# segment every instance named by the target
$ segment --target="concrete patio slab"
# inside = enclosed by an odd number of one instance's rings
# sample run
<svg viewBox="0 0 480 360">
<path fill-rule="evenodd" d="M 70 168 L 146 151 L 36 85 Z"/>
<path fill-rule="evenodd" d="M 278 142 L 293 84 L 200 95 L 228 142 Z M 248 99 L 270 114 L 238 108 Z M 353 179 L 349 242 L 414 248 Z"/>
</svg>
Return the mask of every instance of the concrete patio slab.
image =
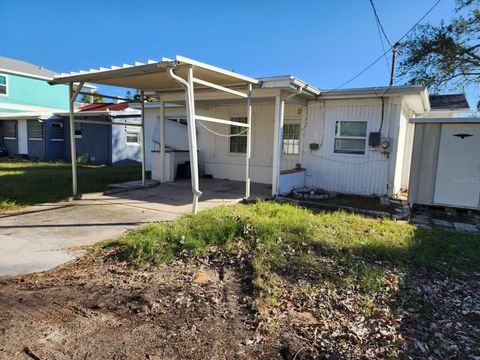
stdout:
<svg viewBox="0 0 480 360">
<path fill-rule="evenodd" d="M 82 248 L 122 234 L 128 229 L 145 223 L 171 221 L 191 211 L 192 193 L 189 179 L 149 188 L 107 195 L 98 194 L 86 194 L 79 200 L 34 206 L 17 213 L 0 217 L 0 277 L 4 277 L 50 269 L 74 258 L 80 254 Z M 203 195 L 199 204 L 199 210 L 237 202 L 242 198 L 244 191 L 244 183 L 211 179 L 202 179 L 200 185 Z M 267 185 L 252 184 L 252 197 L 268 197 L 271 191 Z"/>
</svg>

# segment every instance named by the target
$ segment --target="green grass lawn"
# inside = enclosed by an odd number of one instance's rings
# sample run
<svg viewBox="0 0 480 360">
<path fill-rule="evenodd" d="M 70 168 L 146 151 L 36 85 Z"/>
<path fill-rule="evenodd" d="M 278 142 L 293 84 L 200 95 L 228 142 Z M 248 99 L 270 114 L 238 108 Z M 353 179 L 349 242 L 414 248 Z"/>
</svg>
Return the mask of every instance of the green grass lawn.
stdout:
<svg viewBox="0 0 480 360">
<path fill-rule="evenodd" d="M 475 284 L 475 271 L 480 267 L 480 235 L 436 230 L 428 232 L 408 224 L 399 224 L 392 220 L 367 218 L 343 212 L 322 212 L 317 214 L 295 206 L 270 202 L 260 202 L 253 205 L 238 205 L 207 210 L 194 215 L 187 215 L 172 223 L 152 224 L 136 229 L 123 237 L 104 244 L 105 248 L 115 248 L 116 258 L 136 267 L 155 267 L 177 259 L 210 258 L 244 259 L 254 291 L 251 306 L 259 320 L 258 330 L 269 335 L 289 316 L 285 308 L 294 304 L 298 311 L 307 312 L 329 325 L 319 333 L 327 333 L 330 342 L 321 346 L 327 351 L 341 351 L 352 354 L 353 358 L 362 357 L 362 342 L 347 341 L 339 335 L 350 327 L 355 328 L 358 324 L 373 332 L 377 324 L 388 324 L 388 329 L 395 329 L 393 335 L 379 335 L 377 343 L 369 343 L 373 352 L 385 346 L 380 357 L 395 358 L 405 349 L 404 342 L 409 340 L 415 348 L 416 341 L 405 339 L 414 336 L 419 328 L 419 339 L 444 355 L 451 354 L 450 348 L 442 343 L 429 326 L 433 322 L 446 318 L 455 318 L 468 331 L 472 330 L 450 292 L 469 283 Z M 315 343 L 314 333 L 309 327 L 292 330 L 303 339 Z M 440 292 L 422 293 L 439 287 L 446 290 L 446 296 Z M 445 337 L 457 335 L 446 330 Z M 469 354 L 472 350 L 467 348 L 463 354 Z M 454 342 L 464 341 L 455 337 Z M 470 347 L 476 339 L 470 339 Z"/>
<path fill-rule="evenodd" d="M 56 201 L 71 195 L 72 180 L 70 164 L 58 162 L 0 162 L 0 211 L 14 209 L 46 202 Z M 141 179 L 141 166 L 102 166 L 78 165 L 78 189 L 80 193 L 96 192 L 103 191 L 108 184 Z"/>
</svg>

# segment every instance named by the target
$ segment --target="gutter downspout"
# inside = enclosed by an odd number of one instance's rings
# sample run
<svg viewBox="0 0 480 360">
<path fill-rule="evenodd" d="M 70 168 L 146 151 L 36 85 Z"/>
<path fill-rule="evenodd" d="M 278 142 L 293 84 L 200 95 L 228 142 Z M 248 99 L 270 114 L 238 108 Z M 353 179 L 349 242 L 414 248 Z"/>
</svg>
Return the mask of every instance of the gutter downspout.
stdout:
<svg viewBox="0 0 480 360">
<path fill-rule="evenodd" d="M 187 121 L 190 156 L 191 173 L 191 177 L 193 197 L 193 213 L 197 212 L 198 198 L 202 196 L 202 192 L 199 190 L 198 169 L 197 146 L 196 139 L 195 116 L 194 102 L 193 89 L 193 85 L 175 74 L 173 69 L 170 68 L 168 72 L 170 76 L 182 86 L 185 90 L 187 113 Z"/>
</svg>

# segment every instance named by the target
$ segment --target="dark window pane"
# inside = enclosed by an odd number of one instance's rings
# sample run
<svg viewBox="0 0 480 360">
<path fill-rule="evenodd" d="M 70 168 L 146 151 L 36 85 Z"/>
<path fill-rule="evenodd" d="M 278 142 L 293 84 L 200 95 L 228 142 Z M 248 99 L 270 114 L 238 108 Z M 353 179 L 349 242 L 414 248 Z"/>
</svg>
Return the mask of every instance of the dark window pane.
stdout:
<svg viewBox="0 0 480 360">
<path fill-rule="evenodd" d="M 245 132 L 246 128 L 239 126 L 235 126 L 231 125 L 230 128 L 230 135 L 241 134 L 237 136 L 230 136 L 230 152 L 235 153 L 246 153 L 247 137 Z M 233 117 L 229 120 L 236 122 L 243 123 L 247 123 L 247 117 Z"/>
<path fill-rule="evenodd" d="M 13 120 L 14 121 L 3 121 L 3 137 L 6 138 L 16 138 L 17 136 L 17 122 Z"/>
<path fill-rule="evenodd" d="M 42 140 L 43 138 L 43 123 L 37 120 L 28 120 L 27 122 L 27 126 L 28 138 L 31 139 L 38 140 Z"/>
<path fill-rule="evenodd" d="M 135 144 L 139 143 L 139 138 L 137 133 L 127 133 L 127 135 L 126 139 L 127 143 L 131 143 Z"/>
<path fill-rule="evenodd" d="M 336 153 L 359 154 L 365 154 L 365 148 L 366 140 L 364 139 L 345 139 L 337 138 L 336 140 L 335 138 L 335 143 L 334 152 Z"/>
<path fill-rule="evenodd" d="M 52 122 L 51 125 L 51 136 L 50 134 L 51 139 L 56 140 L 63 140 L 64 138 L 64 134 L 63 123 L 61 122 Z"/>
<path fill-rule="evenodd" d="M 82 132 L 83 128 L 81 123 L 75 123 L 75 136 L 80 137 L 82 136 Z"/>
<path fill-rule="evenodd" d="M 347 136 L 364 137 L 366 136 L 367 128 L 367 122 L 363 121 L 341 121 L 337 122 L 337 126 L 340 125 L 340 129 L 337 128 L 337 134 L 341 136 Z"/>
</svg>

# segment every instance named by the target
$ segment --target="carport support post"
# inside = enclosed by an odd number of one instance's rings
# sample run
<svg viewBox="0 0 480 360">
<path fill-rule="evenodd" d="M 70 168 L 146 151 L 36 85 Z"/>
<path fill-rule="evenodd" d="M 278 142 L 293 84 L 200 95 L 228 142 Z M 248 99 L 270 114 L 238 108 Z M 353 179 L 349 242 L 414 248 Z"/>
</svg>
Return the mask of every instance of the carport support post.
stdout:
<svg viewBox="0 0 480 360">
<path fill-rule="evenodd" d="M 74 107 L 74 103 L 76 96 L 76 94 L 73 89 L 73 83 L 71 82 L 67 85 L 69 85 L 69 119 L 70 141 L 71 162 L 72 170 L 72 194 L 74 198 L 78 196 L 77 185 L 77 172 L 76 153 L 75 130 Z M 83 83 L 80 83 L 80 89 L 83 85 Z"/>
<path fill-rule="evenodd" d="M 159 104 L 160 108 L 160 132 L 159 136 L 160 142 L 160 167 L 161 171 L 160 178 L 160 182 L 163 183 L 166 181 L 165 170 L 165 137 L 166 139 L 165 130 L 165 105 L 164 101 L 160 100 Z"/>
<path fill-rule="evenodd" d="M 141 160 L 142 170 L 141 168 L 142 174 L 142 186 L 145 186 L 145 124 L 144 126 L 145 120 L 145 116 L 144 91 L 140 91 L 141 109 Z"/>
<path fill-rule="evenodd" d="M 247 139 L 246 150 L 245 173 L 245 183 L 246 181 L 245 190 L 245 199 L 249 199 L 251 194 L 250 185 L 250 169 L 251 147 L 251 137 L 252 129 L 251 125 L 252 115 L 252 85 L 250 84 L 248 85 L 247 112 L 247 123 L 249 127 L 247 129 Z"/>
<path fill-rule="evenodd" d="M 283 134 L 284 112 L 284 106 L 285 102 L 280 93 L 280 95 L 275 96 L 275 115 L 274 138 L 273 160 L 272 179 L 272 196 L 278 195 L 279 191 L 279 187 L 280 173 L 282 161 L 282 144 Z"/>
</svg>

